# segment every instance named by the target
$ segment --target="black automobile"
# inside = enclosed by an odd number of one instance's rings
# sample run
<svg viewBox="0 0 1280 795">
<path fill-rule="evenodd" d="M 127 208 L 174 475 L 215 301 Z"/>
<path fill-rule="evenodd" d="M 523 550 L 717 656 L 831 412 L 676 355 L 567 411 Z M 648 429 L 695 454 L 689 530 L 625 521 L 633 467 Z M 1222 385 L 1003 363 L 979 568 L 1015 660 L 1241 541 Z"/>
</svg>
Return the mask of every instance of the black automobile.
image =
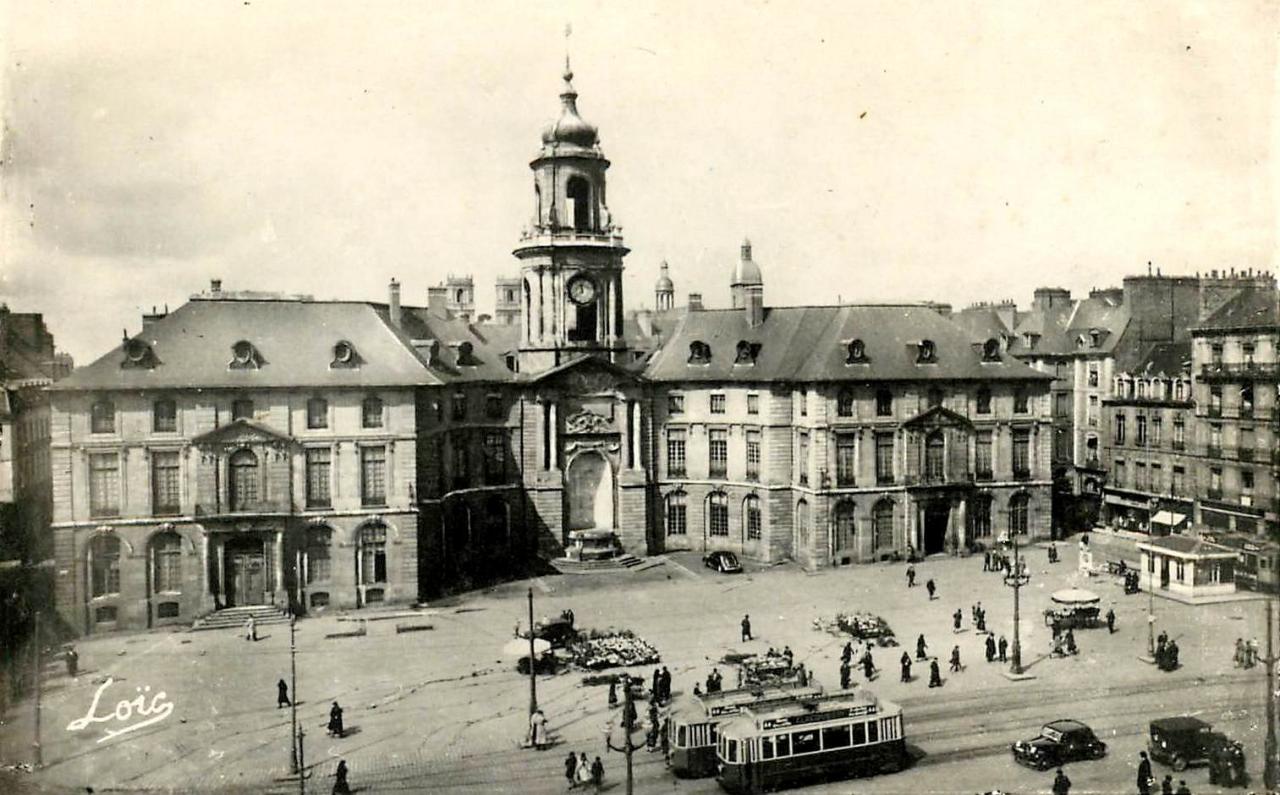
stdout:
<svg viewBox="0 0 1280 795">
<path fill-rule="evenodd" d="M 1057 720 L 1044 725 L 1039 735 L 1031 739 L 1018 741 L 1010 747 L 1016 761 L 1027 766 L 1042 770 L 1058 766 L 1068 762 L 1103 758 L 1106 754 L 1106 744 L 1098 739 L 1090 727 L 1074 720 Z"/>
<path fill-rule="evenodd" d="M 703 556 L 703 562 L 706 567 L 721 573 L 742 573 L 742 568 L 737 558 L 732 552 L 724 551 L 713 551 Z"/>
<path fill-rule="evenodd" d="M 1242 745 L 1213 730 L 1210 724 L 1196 717 L 1179 716 L 1152 720 L 1149 726 L 1148 752 L 1154 761 L 1167 765 L 1180 772 L 1190 765 L 1206 763 L 1210 766 L 1210 782 L 1231 786 L 1244 783 L 1244 755 Z"/>
</svg>

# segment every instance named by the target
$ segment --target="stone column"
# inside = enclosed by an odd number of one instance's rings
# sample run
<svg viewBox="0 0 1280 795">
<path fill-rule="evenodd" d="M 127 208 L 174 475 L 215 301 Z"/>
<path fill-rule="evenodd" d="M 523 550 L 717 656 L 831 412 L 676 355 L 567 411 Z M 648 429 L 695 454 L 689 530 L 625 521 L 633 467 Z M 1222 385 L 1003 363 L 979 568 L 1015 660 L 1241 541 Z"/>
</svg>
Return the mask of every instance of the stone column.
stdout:
<svg viewBox="0 0 1280 795">
<path fill-rule="evenodd" d="M 215 573 L 217 582 L 216 593 L 218 597 L 218 604 L 225 607 L 227 602 L 226 597 L 225 584 L 225 544 L 223 538 L 216 538 L 216 546 L 217 568 Z"/>
<path fill-rule="evenodd" d="M 633 468 L 643 468 L 641 444 L 642 434 L 642 414 L 639 401 L 634 399 L 631 403 L 631 413 L 632 417 L 631 424 L 631 444 Z"/>
<path fill-rule="evenodd" d="M 557 406 L 555 402 L 551 400 L 548 427 L 548 436 L 550 443 L 550 469 L 554 470 L 559 468 L 559 449 Z"/>
<path fill-rule="evenodd" d="M 275 539 L 274 543 L 275 547 L 275 576 L 274 591 L 279 592 L 284 590 L 283 572 L 283 554 L 284 550 L 283 537 L 283 531 L 278 530 L 275 535 Z"/>
</svg>

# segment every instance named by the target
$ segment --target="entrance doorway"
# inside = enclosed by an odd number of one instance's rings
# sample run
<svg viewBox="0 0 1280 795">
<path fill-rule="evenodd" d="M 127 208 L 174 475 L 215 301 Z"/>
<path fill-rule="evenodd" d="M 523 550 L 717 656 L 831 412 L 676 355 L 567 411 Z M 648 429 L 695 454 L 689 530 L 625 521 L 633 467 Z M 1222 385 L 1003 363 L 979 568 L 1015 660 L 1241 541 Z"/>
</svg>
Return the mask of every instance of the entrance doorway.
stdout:
<svg viewBox="0 0 1280 795">
<path fill-rule="evenodd" d="M 227 607 L 265 604 L 269 603 L 267 592 L 267 571 L 263 539 L 255 537 L 232 538 L 224 543 L 226 597 Z"/>
<path fill-rule="evenodd" d="M 1168 557 L 1160 557 L 1160 589 L 1169 589 L 1170 577 L 1170 561 Z"/>
<path fill-rule="evenodd" d="M 576 456 L 569 465 L 565 476 L 568 507 L 567 514 L 566 530 L 588 529 L 593 528 L 610 529 L 614 528 L 614 482 L 612 469 L 604 455 L 595 451 L 587 451 Z"/>
<path fill-rule="evenodd" d="M 950 507 L 949 503 L 938 501 L 926 504 L 924 515 L 924 524 L 923 553 L 927 555 L 945 552 L 945 542 L 949 523 Z"/>
</svg>

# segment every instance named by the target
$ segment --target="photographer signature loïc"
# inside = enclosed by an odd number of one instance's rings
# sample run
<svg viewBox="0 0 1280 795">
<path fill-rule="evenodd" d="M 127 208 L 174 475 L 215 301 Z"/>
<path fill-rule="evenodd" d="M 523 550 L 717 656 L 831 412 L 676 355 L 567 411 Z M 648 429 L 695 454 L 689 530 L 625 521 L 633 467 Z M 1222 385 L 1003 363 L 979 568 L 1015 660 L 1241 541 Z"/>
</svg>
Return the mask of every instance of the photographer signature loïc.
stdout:
<svg viewBox="0 0 1280 795">
<path fill-rule="evenodd" d="M 108 677 L 97 690 L 88 711 L 83 717 L 75 719 L 67 725 L 66 730 L 74 732 L 83 730 L 94 724 L 115 721 L 126 724 L 124 728 L 104 728 L 104 735 L 96 741 L 100 743 L 104 741 L 157 723 L 168 717 L 174 711 L 174 704 L 166 700 L 167 694 L 161 690 L 150 696 L 151 686 L 136 687 L 137 695 L 131 699 L 123 699 L 116 703 L 115 710 L 101 715 L 96 714 L 103 692 L 114 683 L 115 679 Z M 128 723 L 138 717 L 144 718 L 134 723 Z"/>
</svg>

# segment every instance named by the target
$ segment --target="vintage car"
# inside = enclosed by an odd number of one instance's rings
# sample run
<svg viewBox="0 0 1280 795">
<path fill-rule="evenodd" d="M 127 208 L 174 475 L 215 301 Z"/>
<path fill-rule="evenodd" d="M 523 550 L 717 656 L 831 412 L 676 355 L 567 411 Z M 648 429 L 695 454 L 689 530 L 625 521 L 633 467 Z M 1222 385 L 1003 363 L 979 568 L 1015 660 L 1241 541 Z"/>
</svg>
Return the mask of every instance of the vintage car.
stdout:
<svg viewBox="0 0 1280 795">
<path fill-rule="evenodd" d="M 1210 766 L 1210 783 L 1232 785 L 1244 782 L 1244 754 L 1242 745 L 1213 730 L 1210 724 L 1198 718 L 1187 716 L 1180 716 L 1152 720 L 1149 726 L 1148 752 L 1153 760 L 1167 765 L 1180 772 L 1190 765 L 1206 763 Z"/>
<path fill-rule="evenodd" d="M 713 551 L 703 556 L 703 562 L 706 567 L 721 573 L 742 573 L 742 568 L 737 558 L 732 552 L 724 551 Z"/>
<path fill-rule="evenodd" d="M 1079 721 L 1063 719 L 1045 724 L 1039 735 L 1031 739 L 1017 741 L 1010 747 L 1016 762 L 1042 770 L 1073 761 L 1099 759 L 1106 755 L 1106 745 L 1096 737 L 1091 728 Z"/>
</svg>

